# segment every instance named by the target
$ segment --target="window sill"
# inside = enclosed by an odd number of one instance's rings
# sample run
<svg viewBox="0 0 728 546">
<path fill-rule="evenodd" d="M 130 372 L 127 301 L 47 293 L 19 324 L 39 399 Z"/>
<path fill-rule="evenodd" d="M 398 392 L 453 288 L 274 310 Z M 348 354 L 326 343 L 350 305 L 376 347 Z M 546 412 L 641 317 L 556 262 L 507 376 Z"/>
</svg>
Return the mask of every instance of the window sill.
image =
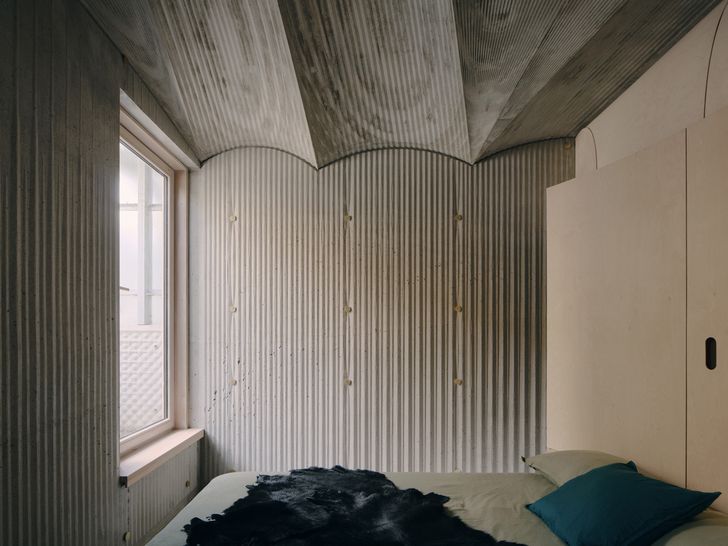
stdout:
<svg viewBox="0 0 728 546">
<path fill-rule="evenodd" d="M 156 440 L 125 455 L 121 458 L 119 470 L 121 485 L 127 487 L 138 481 L 187 448 L 202 439 L 204 435 L 203 429 L 190 428 L 182 430 L 173 430 Z"/>
</svg>

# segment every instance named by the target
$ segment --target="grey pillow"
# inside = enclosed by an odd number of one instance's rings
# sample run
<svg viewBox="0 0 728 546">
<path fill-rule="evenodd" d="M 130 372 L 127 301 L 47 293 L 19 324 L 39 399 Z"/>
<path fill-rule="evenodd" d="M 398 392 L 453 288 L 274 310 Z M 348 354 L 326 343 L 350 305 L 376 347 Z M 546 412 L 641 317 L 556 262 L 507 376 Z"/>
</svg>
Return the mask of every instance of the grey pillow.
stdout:
<svg viewBox="0 0 728 546">
<path fill-rule="evenodd" d="M 526 464 L 543 475 L 550 481 L 559 487 L 568 481 L 593 469 L 615 463 L 627 463 L 627 460 L 610 454 L 598 451 L 573 450 L 547 452 L 524 459 Z"/>
</svg>

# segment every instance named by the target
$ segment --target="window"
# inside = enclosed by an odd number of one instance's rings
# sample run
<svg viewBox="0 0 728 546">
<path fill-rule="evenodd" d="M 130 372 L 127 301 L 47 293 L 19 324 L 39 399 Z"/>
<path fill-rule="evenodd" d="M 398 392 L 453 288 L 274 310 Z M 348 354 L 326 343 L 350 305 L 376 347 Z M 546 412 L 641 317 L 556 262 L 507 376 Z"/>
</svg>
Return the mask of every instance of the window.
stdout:
<svg viewBox="0 0 728 546">
<path fill-rule="evenodd" d="M 119 297 L 118 316 L 119 332 L 120 450 L 123 454 L 172 429 L 186 427 L 186 416 L 179 415 L 186 402 L 180 399 L 180 387 L 187 388 L 183 379 L 186 369 L 180 355 L 176 355 L 175 345 L 186 340 L 180 331 L 180 324 L 174 319 L 179 291 L 175 293 L 176 268 L 180 265 L 175 259 L 176 240 L 187 241 L 175 223 L 175 211 L 179 197 L 175 185 L 182 177 L 186 184 L 186 172 L 173 169 L 147 146 L 150 142 L 159 152 L 159 145 L 147 134 L 141 134 L 143 141 L 122 125 L 119 147 L 119 209 L 118 213 L 119 245 Z"/>
</svg>

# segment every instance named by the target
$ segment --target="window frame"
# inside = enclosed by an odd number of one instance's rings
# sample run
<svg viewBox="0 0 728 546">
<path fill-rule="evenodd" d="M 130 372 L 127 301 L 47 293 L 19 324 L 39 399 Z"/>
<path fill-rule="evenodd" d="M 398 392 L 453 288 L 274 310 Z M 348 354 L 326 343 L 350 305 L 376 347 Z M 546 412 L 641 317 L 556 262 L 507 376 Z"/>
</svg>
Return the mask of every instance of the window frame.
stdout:
<svg viewBox="0 0 728 546">
<path fill-rule="evenodd" d="M 123 456 L 169 433 L 174 429 L 187 429 L 187 345 L 188 341 L 187 294 L 187 210 L 188 169 L 125 111 L 121 108 L 119 141 L 168 178 L 165 189 L 166 207 L 165 230 L 165 329 L 167 388 L 167 416 L 162 420 L 119 440 L 119 454 Z M 117 364 L 117 375 L 120 369 Z"/>
</svg>

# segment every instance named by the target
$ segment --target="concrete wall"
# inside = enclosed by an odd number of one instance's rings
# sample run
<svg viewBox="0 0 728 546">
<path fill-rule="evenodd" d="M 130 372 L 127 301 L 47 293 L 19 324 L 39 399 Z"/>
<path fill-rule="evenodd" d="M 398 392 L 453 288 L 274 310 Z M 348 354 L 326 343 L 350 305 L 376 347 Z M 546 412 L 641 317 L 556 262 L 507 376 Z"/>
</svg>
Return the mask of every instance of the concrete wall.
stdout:
<svg viewBox="0 0 728 546">
<path fill-rule="evenodd" d="M 119 104 L 124 68 L 121 55 L 76 0 L 10 0 L 0 4 L 0 259 L 0 543 L 11 545 L 121 545 L 124 532 L 133 528 L 132 543 L 155 528 L 174 505 L 189 497 L 190 489 L 153 474 L 126 490 L 119 487 L 119 369 L 117 320 L 118 270 L 117 235 Z M 197 475 L 197 451 L 171 463 Z"/>
<path fill-rule="evenodd" d="M 227 470 L 285 471 L 310 465 L 363 467 L 387 471 L 523 471 L 519 456 L 533 454 L 544 448 L 545 327 L 544 216 L 545 187 L 573 177 L 573 139 L 536 143 L 501 154 L 472 166 L 445 156 L 417 150 L 376 151 L 353 156 L 316 171 L 294 156 L 267 149 L 245 149 L 224 153 L 207 162 L 191 179 L 191 369 L 192 425 L 206 429 L 205 480 Z"/>
</svg>

